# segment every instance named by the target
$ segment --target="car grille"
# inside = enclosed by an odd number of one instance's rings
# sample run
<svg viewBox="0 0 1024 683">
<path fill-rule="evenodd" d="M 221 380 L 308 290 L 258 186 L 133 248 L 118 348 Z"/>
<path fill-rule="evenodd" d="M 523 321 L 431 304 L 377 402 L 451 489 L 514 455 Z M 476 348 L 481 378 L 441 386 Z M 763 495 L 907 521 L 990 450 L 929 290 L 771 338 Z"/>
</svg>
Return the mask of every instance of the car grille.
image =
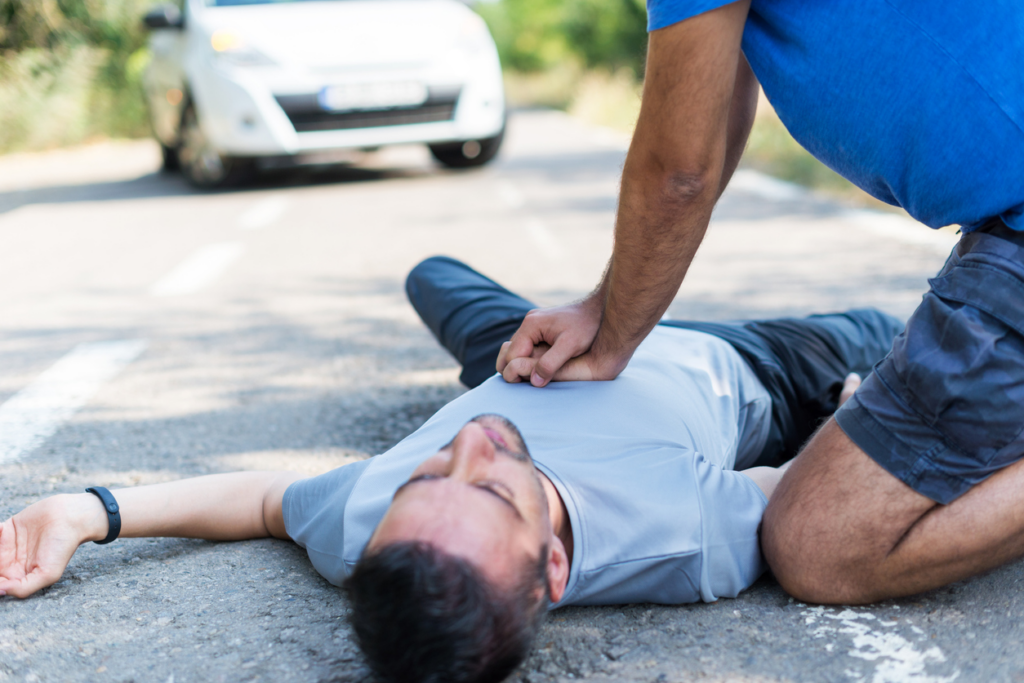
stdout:
<svg viewBox="0 0 1024 683">
<path fill-rule="evenodd" d="M 453 120 L 456 106 L 460 92 L 460 88 L 430 88 L 427 101 L 418 106 L 383 109 L 336 112 L 325 111 L 320 107 L 317 94 L 287 95 L 276 95 L 275 99 L 284 111 L 297 132 L 329 131 L 447 121 Z"/>
</svg>

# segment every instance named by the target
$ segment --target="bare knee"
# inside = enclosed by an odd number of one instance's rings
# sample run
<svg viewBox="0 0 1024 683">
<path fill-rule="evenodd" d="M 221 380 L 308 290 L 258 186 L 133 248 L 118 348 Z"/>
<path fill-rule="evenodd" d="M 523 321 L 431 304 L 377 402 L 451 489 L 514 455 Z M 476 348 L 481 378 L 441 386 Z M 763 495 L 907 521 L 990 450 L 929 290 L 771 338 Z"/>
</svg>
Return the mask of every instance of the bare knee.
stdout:
<svg viewBox="0 0 1024 683">
<path fill-rule="evenodd" d="M 789 511 L 768 507 L 762 528 L 762 550 L 775 578 L 787 593 L 802 602 L 821 604 L 862 604 L 876 600 L 872 587 L 877 587 L 878 581 L 871 578 L 865 570 L 877 565 L 877 558 L 859 557 L 849 549 L 840 557 L 830 556 L 816 543 L 804 542 L 806 526 L 786 517 Z"/>
<path fill-rule="evenodd" d="M 901 593 L 901 588 L 890 574 L 901 569 L 888 560 L 891 552 L 910 527 L 933 503 L 915 493 L 880 467 L 843 434 L 834 422 L 829 422 L 811 441 L 777 487 L 766 510 L 762 526 L 762 548 L 769 566 L 784 589 L 799 600 L 818 603 L 856 604 L 870 602 Z"/>
</svg>

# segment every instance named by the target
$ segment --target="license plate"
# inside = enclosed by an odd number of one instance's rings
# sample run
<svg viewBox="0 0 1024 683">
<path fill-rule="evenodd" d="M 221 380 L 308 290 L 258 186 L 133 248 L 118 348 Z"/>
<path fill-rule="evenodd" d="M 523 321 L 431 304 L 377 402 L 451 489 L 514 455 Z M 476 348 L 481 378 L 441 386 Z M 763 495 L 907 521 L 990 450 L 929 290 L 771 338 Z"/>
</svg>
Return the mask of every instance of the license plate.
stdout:
<svg viewBox="0 0 1024 683">
<path fill-rule="evenodd" d="M 418 106 L 426 101 L 428 94 L 426 86 L 415 82 L 385 82 L 383 83 L 365 83 L 338 85 L 325 87 L 319 94 L 319 103 L 324 110 L 337 112 L 342 111 L 368 110 Z"/>
</svg>

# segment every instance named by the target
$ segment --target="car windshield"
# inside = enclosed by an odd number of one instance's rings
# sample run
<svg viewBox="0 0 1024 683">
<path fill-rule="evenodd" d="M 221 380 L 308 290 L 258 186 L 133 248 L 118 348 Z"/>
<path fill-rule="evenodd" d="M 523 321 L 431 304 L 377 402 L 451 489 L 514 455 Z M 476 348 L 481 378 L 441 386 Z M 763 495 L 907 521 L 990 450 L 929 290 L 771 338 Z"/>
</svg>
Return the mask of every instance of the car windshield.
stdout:
<svg viewBox="0 0 1024 683">
<path fill-rule="evenodd" d="M 213 7 L 219 7 L 266 4 L 278 4 L 302 2 L 321 1 L 324 0 L 206 0 L 206 6 Z"/>
</svg>

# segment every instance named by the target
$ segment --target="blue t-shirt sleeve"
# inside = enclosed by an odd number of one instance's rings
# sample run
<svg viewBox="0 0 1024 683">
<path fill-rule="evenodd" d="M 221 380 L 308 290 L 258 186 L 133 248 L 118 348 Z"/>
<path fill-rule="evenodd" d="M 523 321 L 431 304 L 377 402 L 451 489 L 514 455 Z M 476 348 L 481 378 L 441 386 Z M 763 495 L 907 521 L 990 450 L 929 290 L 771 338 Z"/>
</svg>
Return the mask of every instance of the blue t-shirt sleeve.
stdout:
<svg viewBox="0 0 1024 683">
<path fill-rule="evenodd" d="M 286 531 L 293 541 L 305 549 L 315 569 L 330 582 L 339 586 L 346 576 L 343 559 L 344 539 L 344 515 L 348 500 L 359 478 L 373 460 L 365 459 L 336 469 L 316 477 L 300 480 L 290 485 L 283 496 L 282 511 Z"/>
<path fill-rule="evenodd" d="M 663 28 L 717 8 L 730 4 L 737 0 L 647 0 L 648 32 Z"/>
</svg>

